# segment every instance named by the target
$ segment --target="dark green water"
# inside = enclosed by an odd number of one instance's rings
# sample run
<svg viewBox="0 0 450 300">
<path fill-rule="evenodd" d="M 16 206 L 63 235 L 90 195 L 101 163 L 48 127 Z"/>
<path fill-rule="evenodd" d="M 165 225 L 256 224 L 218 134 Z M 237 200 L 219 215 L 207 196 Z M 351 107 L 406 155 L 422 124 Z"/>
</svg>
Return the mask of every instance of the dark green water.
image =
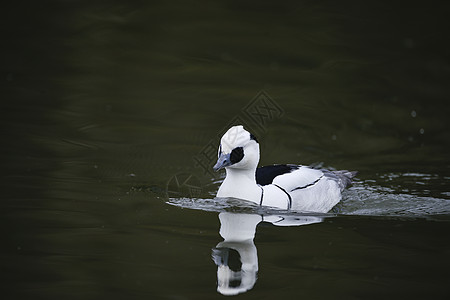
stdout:
<svg viewBox="0 0 450 300">
<path fill-rule="evenodd" d="M 254 210 L 212 200 L 223 176 L 210 173 L 219 136 L 230 124 L 243 123 L 257 135 L 261 145 L 261 164 L 295 163 L 359 171 L 358 180 L 344 195 L 343 201 L 319 223 L 302 226 L 277 227 L 267 222 L 258 225 L 254 239 L 258 262 L 258 279 L 252 289 L 238 297 L 253 299 L 294 299 L 443 298 L 449 295 L 450 240 L 450 137 L 449 128 L 450 71 L 449 6 L 435 3 L 395 4 L 385 1 L 310 2 L 306 1 L 269 2 L 231 1 L 214 2 L 78 1 L 26 1 L 2 4 L 0 64 L 2 197 L 0 202 L 2 237 L 0 252 L 1 299 L 212 299 L 224 297 L 217 292 L 217 268 L 211 257 L 212 249 L 221 241 L 219 211 L 259 213 Z M 263 214 L 292 214 L 284 212 L 258 212 Z"/>
</svg>

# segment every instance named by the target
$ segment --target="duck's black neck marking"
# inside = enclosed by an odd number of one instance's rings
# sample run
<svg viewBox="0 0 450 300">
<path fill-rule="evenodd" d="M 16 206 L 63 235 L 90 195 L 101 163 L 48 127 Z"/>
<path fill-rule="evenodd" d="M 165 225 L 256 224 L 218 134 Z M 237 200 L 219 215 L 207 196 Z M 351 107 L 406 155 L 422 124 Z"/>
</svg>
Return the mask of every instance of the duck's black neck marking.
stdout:
<svg viewBox="0 0 450 300">
<path fill-rule="evenodd" d="M 262 206 L 264 193 L 263 187 L 260 186 L 261 190 L 261 193 L 260 206 Z"/>
<path fill-rule="evenodd" d="M 237 163 L 243 159 L 244 155 L 243 147 L 237 147 L 233 149 L 230 155 L 230 159 L 232 165 L 233 164 Z"/>
<path fill-rule="evenodd" d="M 288 199 L 288 205 L 287 210 L 290 210 L 292 206 L 292 199 L 288 192 L 284 189 L 278 185 L 276 184 L 273 185 L 275 186 L 281 190 L 287 195 Z"/>
</svg>

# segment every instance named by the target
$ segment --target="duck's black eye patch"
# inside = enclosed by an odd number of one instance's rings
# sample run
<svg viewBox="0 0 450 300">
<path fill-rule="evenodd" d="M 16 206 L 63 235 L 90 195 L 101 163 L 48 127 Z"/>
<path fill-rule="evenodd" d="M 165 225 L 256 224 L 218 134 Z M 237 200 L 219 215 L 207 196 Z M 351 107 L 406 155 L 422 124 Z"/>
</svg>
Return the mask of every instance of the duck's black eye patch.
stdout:
<svg viewBox="0 0 450 300">
<path fill-rule="evenodd" d="M 256 141 L 258 143 L 259 143 L 257 139 L 254 135 L 250 133 L 250 139 Z"/>
<path fill-rule="evenodd" d="M 243 147 L 238 147 L 233 149 L 230 155 L 230 160 L 232 164 L 233 164 L 237 163 L 243 159 L 244 155 Z"/>
</svg>

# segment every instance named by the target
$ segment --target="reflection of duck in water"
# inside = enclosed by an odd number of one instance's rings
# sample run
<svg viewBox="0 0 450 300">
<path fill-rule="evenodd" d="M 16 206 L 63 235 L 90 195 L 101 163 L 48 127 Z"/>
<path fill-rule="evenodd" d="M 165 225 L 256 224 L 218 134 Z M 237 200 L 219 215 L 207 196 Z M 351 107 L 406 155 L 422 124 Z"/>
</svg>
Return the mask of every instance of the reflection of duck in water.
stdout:
<svg viewBox="0 0 450 300">
<path fill-rule="evenodd" d="M 214 261 L 218 267 L 217 272 L 217 291 L 224 295 L 234 295 L 245 292 L 253 288 L 257 278 L 258 264 L 257 250 L 253 240 L 255 236 L 256 226 L 261 222 L 269 222 L 278 226 L 294 226 L 303 225 L 321 222 L 323 218 L 311 216 L 279 216 L 273 215 L 267 216 L 263 216 L 255 214 L 243 214 L 223 212 L 219 214 L 221 225 L 219 233 L 223 237 L 224 241 L 220 242 L 213 250 L 212 255 Z"/>
<path fill-rule="evenodd" d="M 229 129 L 221 139 L 218 155 L 218 160 L 213 170 L 226 169 L 226 177 L 217 193 L 217 197 L 232 197 L 247 200 L 261 205 L 300 211 L 321 212 L 327 212 L 341 200 L 341 193 L 344 188 L 349 185 L 357 172 L 320 170 L 298 165 L 275 165 L 257 168 L 259 160 L 259 145 L 255 137 L 241 126 L 234 126 Z"/>
<path fill-rule="evenodd" d="M 257 224 L 262 220 L 261 216 L 257 215 L 244 214 L 220 213 L 219 217 L 221 224 L 219 233 L 223 237 L 224 241 L 220 242 L 213 250 L 213 258 L 218 268 L 217 272 L 218 282 L 218 291 L 225 295 L 233 295 L 244 292 L 252 288 L 256 281 L 256 276 L 258 269 L 257 251 L 253 241 L 255 234 Z"/>
</svg>

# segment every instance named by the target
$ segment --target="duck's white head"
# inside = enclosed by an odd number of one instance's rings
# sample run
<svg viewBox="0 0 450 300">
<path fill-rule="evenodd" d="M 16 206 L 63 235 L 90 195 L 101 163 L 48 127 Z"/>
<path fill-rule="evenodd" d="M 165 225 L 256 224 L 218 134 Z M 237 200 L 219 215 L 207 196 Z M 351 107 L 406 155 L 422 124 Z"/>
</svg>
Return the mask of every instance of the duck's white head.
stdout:
<svg viewBox="0 0 450 300">
<path fill-rule="evenodd" d="M 252 134 L 245 130 L 242 125 L 230 127 L 230 129 L 222 136 L 218 152 L 218 160 L 213 169 L 217 171 L 223 168 L 227 168 L 249 170 L 256 170 L 260 158 L 259 151 L 259 145 L 256 139 Z"/>
</svg>

